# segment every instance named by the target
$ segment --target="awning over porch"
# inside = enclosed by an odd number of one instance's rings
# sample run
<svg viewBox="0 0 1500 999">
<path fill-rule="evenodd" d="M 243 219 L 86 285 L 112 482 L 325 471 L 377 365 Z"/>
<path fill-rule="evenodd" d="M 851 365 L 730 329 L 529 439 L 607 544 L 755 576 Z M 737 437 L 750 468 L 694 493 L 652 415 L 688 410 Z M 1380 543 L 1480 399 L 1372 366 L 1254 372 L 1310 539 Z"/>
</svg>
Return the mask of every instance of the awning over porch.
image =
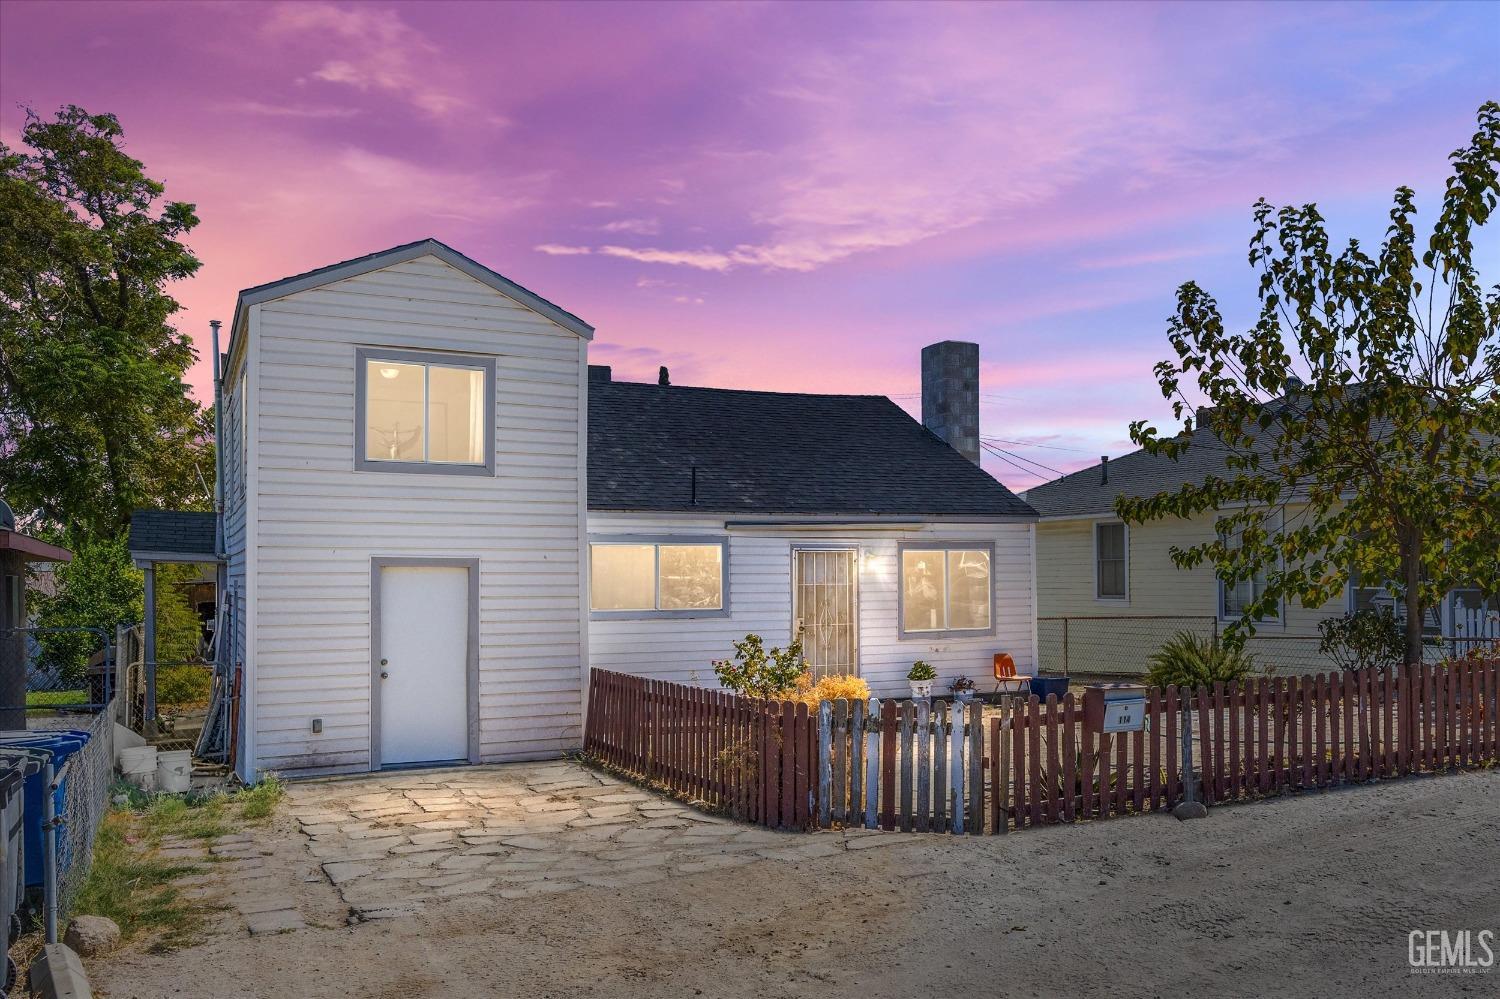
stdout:
<svg viewBox="0 0 1500 999">
<path fill-rule="evenodd" d="M 145 568 L 154 563 L 215 563 L 219 561 L 215 548 L 215 514 L 211 511 L 140 510 L 132 514 L 129 528 L 128 549 L 136 567 Z"/>
</svg>

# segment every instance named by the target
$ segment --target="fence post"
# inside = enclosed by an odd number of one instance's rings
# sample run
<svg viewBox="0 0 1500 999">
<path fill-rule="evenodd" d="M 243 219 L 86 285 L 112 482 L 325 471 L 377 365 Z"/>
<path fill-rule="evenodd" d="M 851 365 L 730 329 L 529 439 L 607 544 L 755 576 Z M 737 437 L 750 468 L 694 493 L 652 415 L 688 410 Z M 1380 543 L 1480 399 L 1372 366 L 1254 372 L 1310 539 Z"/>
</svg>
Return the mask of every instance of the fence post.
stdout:
<svg viewBox="0 0 1500 999">
<path fill-rule="evenodd" d="M 1180 820 L 1207 817 L 1206 807 L 1199 799 L 1198 777 L 1194 764 L 1192 744 L 1192 711 L 1193 697 L 1190 688 L 1184 688 L 1181 715 L 1181 745 L 1183 800 L 1173 810 L 1173 815 Z M 1201 698 L 1198 705 L 1198 711 L 1204 710 Z"/>
<path fill-rule="evenodd" d="M 831 824 L 832 752 L 832 708 L 829 701 L 823 700 L 819 704 L 818 726 L 819 756 L 818 797 L 819 798 L 818 823 L 821 828 L 828 828 Z"/>
<path fill-rule="evenodd" d="M 56 795 L 59 779 L 54 763 L 49 760 L 45 767 L 45 789 L 43 806 L 44 888 L 44 923 L 45 943 L 57 944 L 58 894 L 58 829 L 60 821 L 56 813 Z"/>
</svg>

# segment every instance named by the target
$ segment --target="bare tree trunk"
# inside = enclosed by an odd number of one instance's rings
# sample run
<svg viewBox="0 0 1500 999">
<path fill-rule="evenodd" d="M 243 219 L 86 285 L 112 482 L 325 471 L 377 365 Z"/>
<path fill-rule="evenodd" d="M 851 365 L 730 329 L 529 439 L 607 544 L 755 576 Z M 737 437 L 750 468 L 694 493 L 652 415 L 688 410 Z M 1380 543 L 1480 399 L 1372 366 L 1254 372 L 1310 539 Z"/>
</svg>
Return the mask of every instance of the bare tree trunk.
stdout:
<svg viewBox="0 0 1500 999">
<path fill-rule="evenodd" d="M 1423 546 L 1423 533 L 1421 527 L 1411 526 L 1402 528 L 1399 533 L 1404 591 L 1405 629 L 1405 660 L 1408 665 L 1421 663 L 1423 656 L 1423 635 L 1424 613 L 1421 590 L 1421 565 Z"/>
</svg>

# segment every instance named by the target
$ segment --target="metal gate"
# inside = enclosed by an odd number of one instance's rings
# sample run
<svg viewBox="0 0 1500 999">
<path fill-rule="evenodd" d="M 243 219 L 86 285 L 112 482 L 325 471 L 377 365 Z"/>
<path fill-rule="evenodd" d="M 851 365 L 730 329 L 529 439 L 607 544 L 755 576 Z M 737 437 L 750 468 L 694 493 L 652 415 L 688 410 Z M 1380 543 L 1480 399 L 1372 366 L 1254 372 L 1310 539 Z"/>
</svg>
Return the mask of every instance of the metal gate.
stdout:
<svg viewBox="0 0 1500 999">
<path fill-rule="evenodd" d="M 793 552 L 793 613 L 797 630 L 801 632 L 805 658 L 814 677 L 858 673 L 858 607 L 857 550 L 852 548 L 795 548 Z"/>
</svg>

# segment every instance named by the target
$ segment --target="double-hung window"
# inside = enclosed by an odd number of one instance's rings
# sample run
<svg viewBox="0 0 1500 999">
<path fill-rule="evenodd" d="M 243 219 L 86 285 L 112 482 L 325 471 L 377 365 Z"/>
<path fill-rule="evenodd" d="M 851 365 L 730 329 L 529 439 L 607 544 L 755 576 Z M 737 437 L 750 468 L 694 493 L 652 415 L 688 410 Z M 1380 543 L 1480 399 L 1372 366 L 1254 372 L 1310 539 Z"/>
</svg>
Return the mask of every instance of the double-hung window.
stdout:
<svg viewBox="0 0 1500 999">
<path fill-rule="evenodd" d="M 725 587 L 726 547 L 723 539 L 593 539 L 590 544 L 590 607 L 594 615 L 628 617 L 666 616 L 671 617 L 716 616 L 726 614 Z"/>
<path fill-rule="evenodd" d="M 973 544 L 912 544 L 899 545 L 900 634 L 904 637 L 929 637 L 936 634 L 979 635 L 994 633 L 992 573 L 993 546 Z"/>
<path fill-rule="evenodd" d="M 1103 600 L 1126 600 L 1128 595 L 1127 570 L 1127 526 L 1122 523 L 1096 523 L 1094 527 L 1096 590 L 1096 598 Z"/>
<path fill-rule="evenodd" d="M 1267 571 L 1263 565 L 1248 578 L 1237 580 L 1231 583 L 1218 579 L 1218 613 L 1221 621 L 1230 621 L 1240 618 L 1248 607 L 1264 595 L 1267 584 Z M 1265 529 L 1273 533 L 1280 532 L 1282 520 L 1279 512 L 1268 516 L 1264 524 Z M 1225 534 L 1226 543 L 1232 548 L 1239 547 L 1241 530 Z"/>
<path fill-rule="evenodd" d="M 493 358 L 441 353 L 359 348 L 357 354 L 356 468 L 367 470 L 409 471 L 489 475 L 494 471 L 493 426 L 495 368 Z"/>
</svg>

